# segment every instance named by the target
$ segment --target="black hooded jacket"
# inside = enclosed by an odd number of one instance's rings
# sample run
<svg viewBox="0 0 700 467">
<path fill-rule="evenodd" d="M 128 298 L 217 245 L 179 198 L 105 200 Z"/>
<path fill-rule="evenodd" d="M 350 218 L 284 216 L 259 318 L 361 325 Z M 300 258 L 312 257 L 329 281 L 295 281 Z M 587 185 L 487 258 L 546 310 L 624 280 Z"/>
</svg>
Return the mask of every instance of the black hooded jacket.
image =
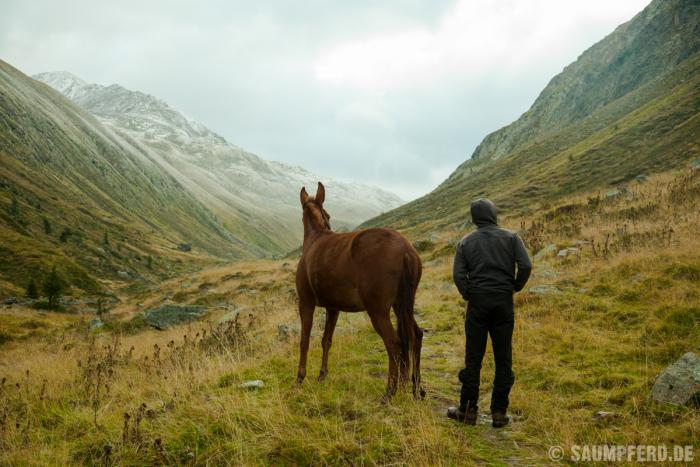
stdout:
<svg viewBox="0 0 700 467">
<path fill-rule="evenodd" d="M 471 215 L 473 223 L 477 226 L 477 230 L 464 237 L 457 246 L 453 269 L 453 279 L 463 298 L 468 301 L 471 294 L 494 293 L 511 293 L 522 290 L 530 275 L 532 264 L 522 241 L 518 235 L 497 225 L 497 213 L 495 205 L 489 199 L 478 199 L 471 204 Z"/>
</svg>

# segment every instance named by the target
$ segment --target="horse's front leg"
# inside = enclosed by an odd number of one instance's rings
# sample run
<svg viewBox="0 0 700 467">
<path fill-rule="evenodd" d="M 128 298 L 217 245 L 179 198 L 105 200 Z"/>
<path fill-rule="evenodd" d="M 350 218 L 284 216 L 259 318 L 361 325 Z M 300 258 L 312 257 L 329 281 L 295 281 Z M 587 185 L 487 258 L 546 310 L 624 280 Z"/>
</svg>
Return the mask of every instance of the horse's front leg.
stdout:
<svg viewBox="0 0 700 467">
<path fill-rule="evenodd" d="M 321 368 L 317 381 L 322 382 L 325 378 L 328 372 L 327 366 L 329 351 L 331 347 L 333 335 L 340 311 L 332 309 L 326 309 L 326 314 L 324 331 L 322 339 L 322 347 L 323 351 Z"/>
<path fill-rule="evenodd" d="M 306 376 L 306 367 L 311 329 L 313 324 L 313 316 L 316 304 L 306 301 L 299 300 L 299 312 L 301 321 L 300 352 L 300 357 L 297 378 L 297 384 L 301 384 Z"/>
</svg>

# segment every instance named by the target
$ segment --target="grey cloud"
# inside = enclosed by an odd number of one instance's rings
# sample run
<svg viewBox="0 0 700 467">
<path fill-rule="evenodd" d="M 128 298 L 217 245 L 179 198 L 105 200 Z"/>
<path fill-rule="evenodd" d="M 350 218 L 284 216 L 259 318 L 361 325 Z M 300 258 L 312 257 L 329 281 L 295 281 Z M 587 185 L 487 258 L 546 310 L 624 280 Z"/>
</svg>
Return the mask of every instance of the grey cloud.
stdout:
<svg viewBox="0 0 700 467">
<path fill-rule="evenodd" d="M 339 179 L 380 185 L 408 199 L 424 194 L 471 154 L 472 150 L 486 134 L 513 120 L 526 109 L 550 77 L 618 23 L 619 19 L 583 23 L 549 53 L 542 53 L 528 66 L 514 65 L 503 59 L 490 70 L 461 70 L 392 89 L 370 91 L 321 83 L 315 78 L 313 65 L 320 52 L 335 44 L 409 29 L 434 30 L 453 6 L 455 1 L 355 1 L 351 2 L 305 1 L 228 2 L 142 1 L 101 2 L 89 1 L 50 2 L 4 1 L 0 18 L 0 57 L 29 74 L 55 70 L 68 70 L 86 80 L 106 84 L 113 82 L 160 97 L 238 145 L 265 158 L 282 161 Z M 518 42 L 511 47 L 518 53 Z"/>
</svg>

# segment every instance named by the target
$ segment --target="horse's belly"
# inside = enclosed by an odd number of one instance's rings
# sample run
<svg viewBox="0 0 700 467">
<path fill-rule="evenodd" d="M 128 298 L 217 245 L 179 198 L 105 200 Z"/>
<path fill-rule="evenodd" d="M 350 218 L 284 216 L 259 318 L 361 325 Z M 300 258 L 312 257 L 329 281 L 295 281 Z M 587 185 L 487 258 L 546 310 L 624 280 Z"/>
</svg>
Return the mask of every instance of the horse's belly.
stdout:
<svg viewBox="0 0 700 467">
<path fill-rule="evenodd" d="M 316 290 L 317 305 L 323 307 L 345 311 L 359 311 L 364 310 L 364 305 L 360 297 L 358 290 L 352 287 L 337 287 L 332 290 L 329 290 L 321 288 Z"/>
</svg>

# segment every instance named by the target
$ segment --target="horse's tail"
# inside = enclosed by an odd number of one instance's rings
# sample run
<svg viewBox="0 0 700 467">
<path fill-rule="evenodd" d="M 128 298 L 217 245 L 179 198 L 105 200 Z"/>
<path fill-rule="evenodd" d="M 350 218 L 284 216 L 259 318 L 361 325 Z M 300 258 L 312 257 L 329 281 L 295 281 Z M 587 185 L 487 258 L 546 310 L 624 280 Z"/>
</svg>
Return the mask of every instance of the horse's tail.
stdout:
<svg viewBox="0 0 700 467">
<path fill-rule="evenodd" d="M 414 309 L 415 295 L 420 275 L 420 263 L 416 261 L 416 256 L 410 254 L 410 252 L 405 252 L 403 262 L 403 269 L 394 306 L 397 319 L 398 336 L 400 341 L 401 351 L 401 355 L 400 366 L 407 368 L 411 368 L 411 357 L 412 353 L 416 347 L 416 342 L 417 338 L 416 333 L 417 326 L 414 316 Z"/>
</svg>

